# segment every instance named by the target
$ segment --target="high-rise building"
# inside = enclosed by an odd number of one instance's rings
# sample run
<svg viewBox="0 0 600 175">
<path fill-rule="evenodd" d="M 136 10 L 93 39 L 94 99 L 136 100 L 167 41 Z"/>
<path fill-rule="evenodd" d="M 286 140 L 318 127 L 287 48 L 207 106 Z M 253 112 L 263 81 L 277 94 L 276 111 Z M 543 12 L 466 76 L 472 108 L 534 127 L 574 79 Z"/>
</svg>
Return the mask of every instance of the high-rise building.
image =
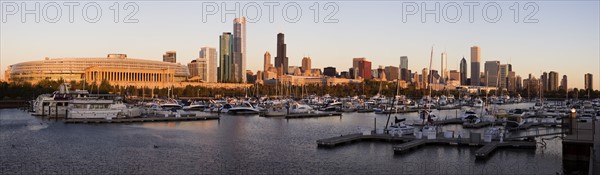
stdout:
<svg viewBox="0 0 600 175">
<path fill-rule="evenodd" d="M 337 76 L 337 72 L 335 67 L 325 67 L 323 71 L 323 74 L 326 76 L 332 77 L 336 77 Z"/>
<path fill-rule="evenodd" d="M 508 84 L 508 75 L 509 77 L 508 65 L 506 64 L 501 64 L 499 67 L 498 79 L 499 85 L 500 88 L 504 88 L 509 89 Z"/>
<path fill-rule="evenodd" d="M 163 62 L 177 63 L 176 62 L 176 51 L 168 51 L 164 54 L 163 55 Z"/>
<path fill-rule="evenodd" d="M 516 89 L 516 73 L 514 71 L 510 71 L 508 72 L 507 83 L 508 91 L 514 92 Z M 508 66 L 509 71 L 511 67 L 509 63 Z"/>
<path fill-rule="evenodd" d="M 480 85 L 480 67 L 481 55 L 481 51 L 479 47 L 478 46 L 474 46 L 472 47 L 471 48 L 471 77 L 470 82 L 471 80 L 471 85 L 478 86 Z"/>
<path fill-rule="evenodd" d="M 362 57 L 363 58 L 353 58 L 353 65 L 351 69 L 353 70 L 350 71 L 352 78 L 357 79 L 359 76 L 358 69 L 359 71 L 359 62 L 362 61 L 366 61 L 366 58 Z"/>
<path fill-rule="evenodd" d="M 548 90 L 550 91 L 554 91 L 558 90 L 558 83 L 559 85 L 558 79 L 559 81 L 558 76 L 559 76 L 557 72 L 553 71 L 550 71 L 549 75 L 548 73 Z"/>
<path fill-rule="evenodd" d="M 516 78 L 515 82 L 516 80 L 515 87 L 516 85 L 516 90 L 522 90 L 523 88 L 523 81 L 521 76 L 517 75 Z"/>
<path fill-rule="evenodd" d="M 209 47 L 202 47 L 199 53 L 199 58 L 204 58 L 206 63 L 204 77 L 203 76 L 205 82 L 217 82 L 217 53 L 215 48 Z"/>
<path fill-rule="evenodd" d="M 207 73 L 207 68 L 208 62 L 206 58 L 198 58 L 194 60 L 193 60 L 187 65 L 190 73 L 190 77 L 194 78 L 198 78 L 198 79 L 203 81 L 205 82 L 209 81 L 206 79 L 208 78 Z"/>
<path fill-rule="evenodd" d="M 387 80 L 395 80 L 399 79 L 399 68 L 394 66 L 386 66 L 385 69 L 386 76 Z"/>
<path fill-rule="evenodd" d="M 422 76 L 421 80 L 423 83 L 423 88 L 427 88 L 427 87 L 431 81 L 429 76 L 429 72 L 428 68 L 423 68 L 422 71 Z"/>
<path fill-rule="evenodd" d="M 372 64 L 371 62 L 365 59 L 358 62 L 358 76 L 364 78 L 362 79 L 368 80 L 372 79 L 372 74 L 371 70 Z"/>
<path fill-rule="evenodd" d="M 549 90 L 548 81 L 548 73 L 546 72 L 542 72 L 544 73 L 540 76 L 540 80 L 539 80 L 541 84 L 540 89 L 541 87 L 542 91 L 547 91 Z"/>
<path fill-rule="evenodd" d="M 311 58 L 309 57 L 304 57 L 302 60 L 302 72 L 309 72 L 309 74 L 312 68 L 311 67 Z"/>
<path fill-rule="evenodd" d="M 264 67 L 263 71 L 268 71 L 271 66 L 272 68 L 271 59 L 271 55 L 267 50 L 264 55 Z"/>
<path fill-rule="evenodd" d="M 220 74 L 220 80 L 218 81 L 226 83 L 228 82 L 232 82 L 232 63 L 233 65 L 231 53 L 233 45 L 233 41 L 232 43 L 233 38 L 231 33 L 229 32 L 223 32 L 223 33 L 220 37 L 220 45 L 219 52 L 220 56 L 219 60 L 220 64 L 220 70 L 219 76 Z"/>
<path fill-rule="evenodd" d="M 492 87 L 498 87 L 499 85 L 499 75 L 498 75 L 500 71 L 499 69 L 500 67 L 500 62 L 498 61 L 486 61 L 484 66 L 485 78 L 485 86 Z"/>
<path fill-rule="evenodd" d="M 245 76 L 246 70 L 246 18 L 244 17 L 234 18 L 233 33 L 233 48 L 232 52 L 234 68 L 234 82 L 246 83 L 246 74 Z"/>
<path fill-rule="evenodd" d="M 446 52 L 442 52 L 441 55 L 441 66 L 440 71 L 441 77 L 440 81 L 443 83 L 444 83 L 448 80 L 449 76 L 448 78 L 447 60 L 447 54 Z"/>
<path fill-rule="evenodd" d="M 562 80 L 561 78 L 560 89 L 567 91 L 568 89 L 567 75 L 563 75 Z"/>
<path fill-rule="evenodd" d="M 593 75 L 590 73 L 588 73 L 584 75 L 584 86 L 586 87 L 583 87 L 587 90 L 593 91 Z"/>
<path fill-rule="evenodd" d="M 400 68 L 403 68 L 408 70 L 408 57 L 406 56 L 401 56 L 400 59 Z"/>
<path fill-rule="evenodd" d="M 279 73 L 277 74 L 286 74 L 288 71 L 288 58 L 286 55 L 286 46 L 284 37 L 285 37 L 283 33 L 279 33 L 277 36 L 277 55 L 275 58 L 275 69 L 276 67 Z"/>
<path fill-rule="evenodd" d="M 400 80 L 402 80 L 406 82 L 408 82 L 410 78 L 410 70 L 403 68 L 401 68 L 400 71 Z"/>
<path fill-rule="evenodd" d="M 467 85 L 467 62 L 465 58 L 463 57 L 460 62 L 460 70 L 459 68 L 460 74 L 460 84 L 463 85 Z"/>
</svg>

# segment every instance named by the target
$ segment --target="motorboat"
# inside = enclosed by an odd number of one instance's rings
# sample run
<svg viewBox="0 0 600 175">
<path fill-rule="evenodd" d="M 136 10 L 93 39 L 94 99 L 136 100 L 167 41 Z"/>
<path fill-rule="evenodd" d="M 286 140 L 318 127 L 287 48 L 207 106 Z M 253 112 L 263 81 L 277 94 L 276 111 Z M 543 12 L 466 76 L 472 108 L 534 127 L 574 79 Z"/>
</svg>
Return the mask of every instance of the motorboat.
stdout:
<svg viewBox="0 0 600 175">
<path fill-rule="evenodd" d="M 245 102 L 241 104 L 241 105 L 229 108 L 227 112 L 229 114 L 256 114 L 260 113 L 260 109 L 259 109 L 255 107 L 250 103 L 249 102 Z"/>
<path fill-rule="evenodd" d="M 477 124 L 477 123 L 481 122 L 480 117 L 474 112 L 469 110 L 464 112 L 461 118 L 462 121 L 469 123 Z"/>
<path fill-rule="evenodd" d="M 208 107 L 209 109 L 209 105 L 202 103 L 195 102 L 191 103 L 189 106 L 185 106 L 184 105 L 183 110 L 188 111 L 203 111 L 207 109 Z"/>
</svg>

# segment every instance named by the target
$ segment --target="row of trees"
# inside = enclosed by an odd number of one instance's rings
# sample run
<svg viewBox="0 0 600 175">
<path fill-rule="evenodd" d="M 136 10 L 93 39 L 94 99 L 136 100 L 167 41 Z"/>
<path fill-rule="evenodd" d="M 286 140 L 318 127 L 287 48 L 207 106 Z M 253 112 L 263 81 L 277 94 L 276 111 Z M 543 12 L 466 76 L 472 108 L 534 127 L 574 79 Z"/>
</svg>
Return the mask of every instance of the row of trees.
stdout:
<svg viewBox="0 0 600 175">
<path fill-rule="evenodd" d="M 281 96 L 300 97 L 308 95 L 323 95 L 327 94 L 338 97 L 349 96 L 356 96 L 365 95 L 369 97 L 379 93 L 386 96 L 394 96 L 397 89 L 396 83 L 390 82 L 366 81 L 362 83 L 350 84 L 327 85 L 327 86 L 311 84 L 302 86 L 293 86 L 284 84 L 272 85 L 263 85 L 259 84 L 253 85 L 248 88 L 227 89 L 225 88 L 209 88 L 197 86 L 188 86 L 181 88 L 137 88 L 133 86 L 124 87 L 110 85 L 109 81 L 103 81 L 99 84 L 70 81 L 71 89 L 86 89 L 92 93 L 104 94 L 109 93 L 128 96 L 147 97 L 155 96 L 163 97 L 167 96 L 180 97 L 201 97 L 246 96 Z M 52 81 L 54 80 L 43 80 L 34 85 L 27 82 L 13 82 L 9 83 L 5 82 L 0 83 L 0 99 L 33 99 L 40 94 L 46 93 L 50 93 L 57 90 L 59 86 L 65 82 L 64 80 Z M 596 98 L 600 97 L 600 91 L 588 91 L 581 89 L 575 89 L 572 91 L 568 91 L 568 98 Z M 416 89 L 413 85 L 406 88 L 399 89 L 399 94 L 404 95 L 410 98 L 419 98 L 426 94 L 430 94 L 424 89 Z M 525 90 L 514 92 L 503 92 L 513 96 L 519 94 L 525 98 L 530 98 L 539 97 L 539 93 Z M 542 95 L 547 98 L 567 98 L 567 93 L 563 89 L 556 91 L 546 92 Z M 457 97 L 464 95 L 455 90 L 432 91 L 432 96 L 447 95 L 453 95 Z M 500 92 L 491 91 L 486 95 L 500 95 Z M 480 96 L 484 96 L 487 94 L 481 93 Z"/>
</svg>

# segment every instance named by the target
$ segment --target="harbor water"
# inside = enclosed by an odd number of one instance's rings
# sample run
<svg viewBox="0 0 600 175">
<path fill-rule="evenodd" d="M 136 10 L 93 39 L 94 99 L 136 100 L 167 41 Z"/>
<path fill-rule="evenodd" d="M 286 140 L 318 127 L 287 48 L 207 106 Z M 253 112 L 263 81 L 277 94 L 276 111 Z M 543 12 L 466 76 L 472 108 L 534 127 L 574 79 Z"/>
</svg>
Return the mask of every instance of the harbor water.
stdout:
<svg viewBox="0 0 600 175">
<path fill-rule="evenodd" d="M 256 115 L 240 116 L 222 115 L 220 120 L 118 124 L 66 124 L 59 120 L 39 118 L 19 109 L 0 109 L 0 174 L 551 174 L 562 173 L 562 156 L 560 139 L 546 140 L 546 147 L 538 145 L 537 149 L 499 149 L 486 160 L 476 160 L 474 153 L 477 148 L 448 146 L 426 146 L 405 154 L 394 155 L 392 148 L 395 144 L 384 142 L 359 142 L 332 148 L 318 148 L 315 140 L 359 132 L 359 128 L 370 129 L 384 127 L 388 116 L 371 113 L 345 113 L 341 116 L 299 119 L 267 118 Z M 417 119 L 417 113 L 408 114 L 391 114 L 391 122 L 395 116 L 412 121 Z M 440 118 L 456 117 L 456 110 L 448 110 L 437 113 Z M 464 129 L 459 125 L 442 126 L 443 131 L 450 130 L 457 132 Z M 527 108 L 533 104 L 517 104 L 515 105 L 502 105 L 501 108 Z M 483 129 L 469 129 L 473 132 L 483 132 Z"/>
</svg>

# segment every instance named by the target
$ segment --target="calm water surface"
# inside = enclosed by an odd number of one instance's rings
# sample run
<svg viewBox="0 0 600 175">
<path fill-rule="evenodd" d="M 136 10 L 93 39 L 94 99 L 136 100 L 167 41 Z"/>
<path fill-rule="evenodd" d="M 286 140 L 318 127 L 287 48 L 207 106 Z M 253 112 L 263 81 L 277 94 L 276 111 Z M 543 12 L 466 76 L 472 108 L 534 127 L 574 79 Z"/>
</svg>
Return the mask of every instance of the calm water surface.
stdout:
<svg viewBox="0 0 600 175">
<path fill-rule="evenodd" d="M 537 150 L 499 149 L 486 161 L 475 161 L 474 151 L 478 148 L 445 146 L 426 146 L 406 154 L 394 155 L 392 149 L 393 143 L 377 142 L 366 142 L 350 144 L 330 149 L 317 148 L 316 140 L 346 134 L 357 133 L 359 127 L 372 129 L 375 117 L 378 129 L 384 125 L 388 115 L 346 113 L 341 117 L 330 117 L 302 119 L 265 118 L 257 116 L 221 116 L 222 120 L 131 124 L 64 124 L 63 122 L 39 118 L 17 109 L 1 109 L 0 114 L 0 174 L 554 174 L 562 171 L 562 160 L 560 140 L 550 140 L 546 149 L 539 146 Z M 442 117 L 455 117 L 456 111 L 440 111 Z M 462 130 L 462 126 L 444 126 L 444 130 Z M 416 119 L 416 113 L 396 116 Z M 530 104 L 519 104 L 518 107 L 526 107 Z M 516 106 L 512 105 L 502 107 L 513 108 Z M 471 130 L 479 133 L 483 130 Z"/>
</svg>

